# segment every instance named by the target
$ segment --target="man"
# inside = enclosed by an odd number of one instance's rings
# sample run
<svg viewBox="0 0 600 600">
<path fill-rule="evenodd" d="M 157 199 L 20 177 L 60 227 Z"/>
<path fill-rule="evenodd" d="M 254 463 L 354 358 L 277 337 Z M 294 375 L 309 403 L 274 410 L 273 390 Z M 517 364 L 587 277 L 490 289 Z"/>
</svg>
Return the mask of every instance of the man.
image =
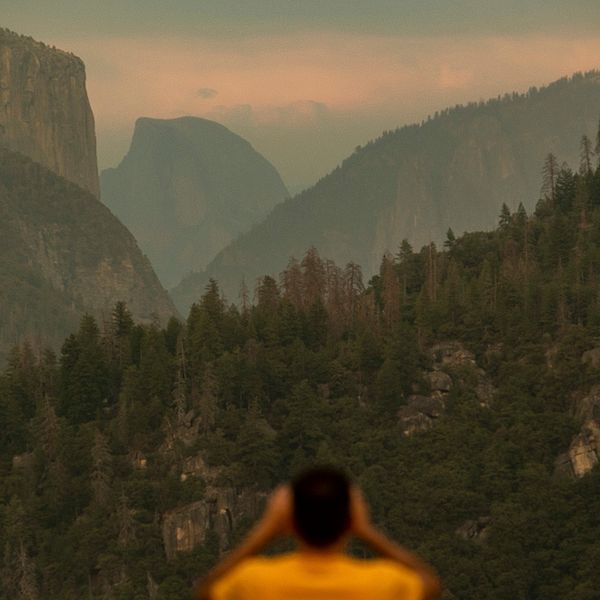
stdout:
<svg viewBox="0 0 600 600">
<path fill-rule="evenodd" d="M 343 474 L 334 469 L 320 468 L 306 471 L 291 484 L 280 487 L 271 495 L 263 517 L 237 549 L 233 551 L 211 572 L 198 592 L 197 600 L 430 600 L 440 595 L 441 587 L 435 572 L 415 556 L 388 539 L 371 524 L 366 504 L 359 489 L 351 485 Z M 274 557 L 255 557 L 272 539 L 289 534 L 296 536 L 299 547 L 296 552 Z M 358 560 L 350 557 L 344 551 L 349 535 L 353 535 L 382 555 L 384 559 Z"/>
</svg>

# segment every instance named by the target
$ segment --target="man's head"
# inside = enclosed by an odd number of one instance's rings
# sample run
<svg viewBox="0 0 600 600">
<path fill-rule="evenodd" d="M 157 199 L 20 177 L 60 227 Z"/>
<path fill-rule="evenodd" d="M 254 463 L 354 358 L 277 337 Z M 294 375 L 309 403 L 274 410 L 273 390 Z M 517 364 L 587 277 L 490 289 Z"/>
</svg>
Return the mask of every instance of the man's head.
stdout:
<svg viewBox="0 0 600 600">
<path fill-rule="evenodd" d="M 349 528 L 350 520 L 350 483 L 346 476 L 338 470 L 326 467 L 308 469 L 292 481 L 293 503 L 293 515 L 295 528 L 301 539 L 309 545 L 321 548 L 329 546 L 339 540 Z"/>
</svg>

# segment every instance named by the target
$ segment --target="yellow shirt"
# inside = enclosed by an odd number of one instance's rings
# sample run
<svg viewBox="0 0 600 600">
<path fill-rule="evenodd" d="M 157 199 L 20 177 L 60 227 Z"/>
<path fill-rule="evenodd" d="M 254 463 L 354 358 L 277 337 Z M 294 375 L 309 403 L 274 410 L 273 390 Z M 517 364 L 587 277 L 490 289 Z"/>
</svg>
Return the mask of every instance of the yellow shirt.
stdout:
<svg viewBox="0 0 600 600">
<path fill-rule="evenodd" d="M 413 571 L 389 560 L 357 560 L 342 554 L 325 557 L 313 556 L 297 553 L 274 557 L 257 557 L 245 560 L 232 571 L 214 584 L 211 590 L 211 600 L 421 600 L 423 591 L 422 579 Z"/>
</svg>

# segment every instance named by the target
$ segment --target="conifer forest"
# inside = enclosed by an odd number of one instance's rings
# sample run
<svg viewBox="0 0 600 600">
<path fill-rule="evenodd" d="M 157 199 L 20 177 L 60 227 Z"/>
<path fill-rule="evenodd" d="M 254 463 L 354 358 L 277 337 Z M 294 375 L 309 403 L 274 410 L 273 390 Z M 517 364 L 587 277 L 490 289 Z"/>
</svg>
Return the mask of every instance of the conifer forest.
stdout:
<svg viewBox="0 0 600 600">
<path fill-rule="evenodd" d="M 541 198 L 530 215 L 522 205 L 502 207 L 495 230 L 456 234 L 449 230 L 444 244 L 414 248 L 405 240 L 394 254 L 383 255 L 378 274 L 366 281 L 358 264 L 336 265 L 310 248 L 275 278 L 266 276 L 241 288 L 239 298 L 225 298 L 213 279 L 183 318 L 171 318 L 167 325 L 136 322 L 123 301 L 102 318 L 83 317 L 76 332 L 65 339 L 58 353 L 26 342 L 12 349 L 0 381 L 0 600 L 23 598 L 122 600 L 190 598 L 193 582 L 242 536 L 261 511 L 268 491 L 304 466 L 315 463 L 340 464 L 363 487 L 377 525 L 432 563 L 442 576 L 446 599 L 499 600 L 546 598 L 597 600 L 600 588 L 600 473 L 593 444 L 600 436 L 600 148 L 585 136 L 581 143 L 581 164 L 570 168 L 550 153 L 543 166 Z M 367 551 L 356 543 L 351 550 L 362 557 Z"/>
</svg>

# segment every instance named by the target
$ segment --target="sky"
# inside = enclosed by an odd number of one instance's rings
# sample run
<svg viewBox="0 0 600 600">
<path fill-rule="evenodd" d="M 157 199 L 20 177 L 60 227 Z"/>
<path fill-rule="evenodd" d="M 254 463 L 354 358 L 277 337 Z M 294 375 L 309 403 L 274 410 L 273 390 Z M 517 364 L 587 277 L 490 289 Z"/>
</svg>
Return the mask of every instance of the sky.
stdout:
<svg viewBox="0 0 600 600">
<path fill-rule="evenodd" d="M 128 150 L 135 119 L 142 116 L 164 118 L 191 115 L 217 120 L 246 138 L 276 166 L 292 191 L 313 183 L 332 169 L 354 149 L 388 129 L 421 120 L 444 107 L 543 85 L 563 76 L 600 67 L 600 0 L 169 0 L 0 0 L 0 25 L 78 54 L 86 63 L 88 92 L 95 116 L 100 169 L 117 165 Z"/>
</svg>

